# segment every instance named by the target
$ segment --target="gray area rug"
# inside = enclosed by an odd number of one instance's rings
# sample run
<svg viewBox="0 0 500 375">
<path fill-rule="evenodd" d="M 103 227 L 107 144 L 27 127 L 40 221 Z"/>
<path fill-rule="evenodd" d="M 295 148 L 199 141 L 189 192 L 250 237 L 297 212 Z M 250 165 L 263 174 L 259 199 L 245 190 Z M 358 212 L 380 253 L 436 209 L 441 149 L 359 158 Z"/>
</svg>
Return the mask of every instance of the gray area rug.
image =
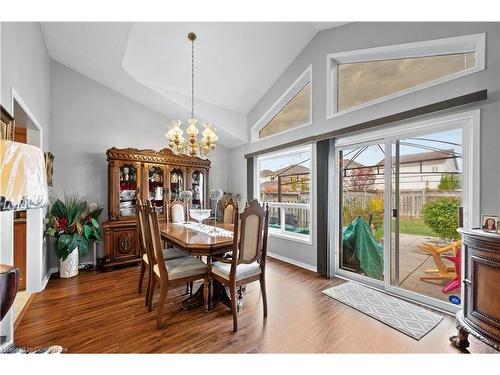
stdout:
<svg viewBox="0 0 500 375">
<path fill-rule="evenodd" d="M 439 315 L 416 305 L 354 282 L 346 282 L 346 283 L 324 290 L 324 294 L 360 311 L 417 340 L 419 340 L 439 324 L 443 318 Z"/>
</svg>

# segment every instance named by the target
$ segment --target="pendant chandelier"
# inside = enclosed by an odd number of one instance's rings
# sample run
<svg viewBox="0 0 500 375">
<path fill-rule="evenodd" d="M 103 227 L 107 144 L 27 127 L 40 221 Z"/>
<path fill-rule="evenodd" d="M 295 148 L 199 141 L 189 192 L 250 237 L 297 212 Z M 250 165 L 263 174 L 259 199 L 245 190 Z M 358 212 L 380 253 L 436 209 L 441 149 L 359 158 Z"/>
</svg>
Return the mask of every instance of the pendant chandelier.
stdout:
<svg viewBox="0 0 500 375">
<path fill-rule="evenodd" d="M 188 124 L 186 131 L 188 139 L 183 138 L 182 121 L 178 120 L 172 120 L 171 124 L 165 135 L 169 142 L 169 147 L 175 155 L 184 154 L 195 157 L 201 154 L 208 157 L 215 149 L 218 138 L 212 125 L 210 122 L 203 123 L 203 128 L 201 140 L 199 142 L 197 136 L 199 132 L 197 125 L 197 120 L 194 115 L 194 42 L 196 39 L 196 33 L 190 32 L 187 37 L 191 43 L 191 113 L 190 118 L 186 120 Z"/>
</svg>

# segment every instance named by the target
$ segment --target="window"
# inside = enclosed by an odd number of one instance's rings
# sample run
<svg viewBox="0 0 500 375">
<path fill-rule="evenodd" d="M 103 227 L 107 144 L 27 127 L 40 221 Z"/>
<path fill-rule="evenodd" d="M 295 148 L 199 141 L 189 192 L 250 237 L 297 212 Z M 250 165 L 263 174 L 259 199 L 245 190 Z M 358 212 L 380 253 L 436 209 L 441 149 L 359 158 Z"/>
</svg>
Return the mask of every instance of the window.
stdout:
<svg viewBox="0 0 500 375">
<path fill-rule="evenodd" d="M 329 118 L 337 114 L 358 109 L 393 98 L 479 71 L 484 69 L 484 56 L 485 34 L 477 34 L 466 36 L 361 50 L 329 55 L 328 60 L 330 72 L 328 87 L 328 104 Z"/>
<path fill-rule="evenodd" d="M 261 119 L 256 123 L 252 129 L 252 141 L 256 141 L 261 139 L 308 125 L 312 124 L 311 113 L 312 97 L 311 70 L 310 66 L 292 85 Z"/>
<path fill-rule="evenodd" d="M 262 156 L 257 159 L 257 186 L 258 198 L 260 202 L 268 203 L 270 208 L 269 225 L 269 233 L 310 242 L 311 224 L 311 194 L 312 190 L 311 181 L 311 145 L 275 154 Z"/>
</svg>

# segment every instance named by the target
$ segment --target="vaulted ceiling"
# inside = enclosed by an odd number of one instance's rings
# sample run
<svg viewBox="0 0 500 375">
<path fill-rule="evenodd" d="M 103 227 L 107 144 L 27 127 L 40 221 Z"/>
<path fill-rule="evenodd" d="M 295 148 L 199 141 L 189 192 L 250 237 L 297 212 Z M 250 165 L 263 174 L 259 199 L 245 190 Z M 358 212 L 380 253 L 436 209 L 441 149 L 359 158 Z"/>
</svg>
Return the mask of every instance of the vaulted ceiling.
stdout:
<svg viewBox="0 0 500 375">
<path fill-rule="evenodd" d="M 209 120 L 215 124 L 221 145 L 232 148 L 247 142 L 247 133 L 246 115 L 264 94 L 320 30 L 338 26 L 344 23 L 334 22 L 311 23 L 301 22 L 198 23 L 107 23 L 77 23 L 52 22 L 41 24 L 51 58 L 146 106 L 166 115 L 170 119 L 187 119 L 190 112 L 191 47 L 187 37 L 188 32 L 193 31 L 199 36 L 195 43 L 195 75 L 196 92 L 195 115 L 201 120 Z"/>
</svg>

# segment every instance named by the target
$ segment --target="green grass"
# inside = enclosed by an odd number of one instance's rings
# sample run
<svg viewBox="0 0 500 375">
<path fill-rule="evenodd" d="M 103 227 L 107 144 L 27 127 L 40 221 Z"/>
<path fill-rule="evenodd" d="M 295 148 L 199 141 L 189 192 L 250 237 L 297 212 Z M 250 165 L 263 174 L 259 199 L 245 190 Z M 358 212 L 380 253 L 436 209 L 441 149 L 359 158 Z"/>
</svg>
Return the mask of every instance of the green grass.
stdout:
<svg viewBox="0 0 500 375">
<path fill-rule="evenodd" d="M 424 223 L 423 219 L 400 218 L 399 225 L 400 233 L 414 235 L 434 237 L 438 237 L 438 235 L 431 231 L 429 227 Z"/>
<path fill-rule="evenodd" d="M 440 237 L 433 232 L 427 227 L 422 219 L 400 218 L 399 225 L 400 233 L 403 234 L 415 235 L 433 237 Z M 377 240 L 383 239 L 384 233 L 383 226 L 374 231 L 374 235 Z"/>
</svg>

